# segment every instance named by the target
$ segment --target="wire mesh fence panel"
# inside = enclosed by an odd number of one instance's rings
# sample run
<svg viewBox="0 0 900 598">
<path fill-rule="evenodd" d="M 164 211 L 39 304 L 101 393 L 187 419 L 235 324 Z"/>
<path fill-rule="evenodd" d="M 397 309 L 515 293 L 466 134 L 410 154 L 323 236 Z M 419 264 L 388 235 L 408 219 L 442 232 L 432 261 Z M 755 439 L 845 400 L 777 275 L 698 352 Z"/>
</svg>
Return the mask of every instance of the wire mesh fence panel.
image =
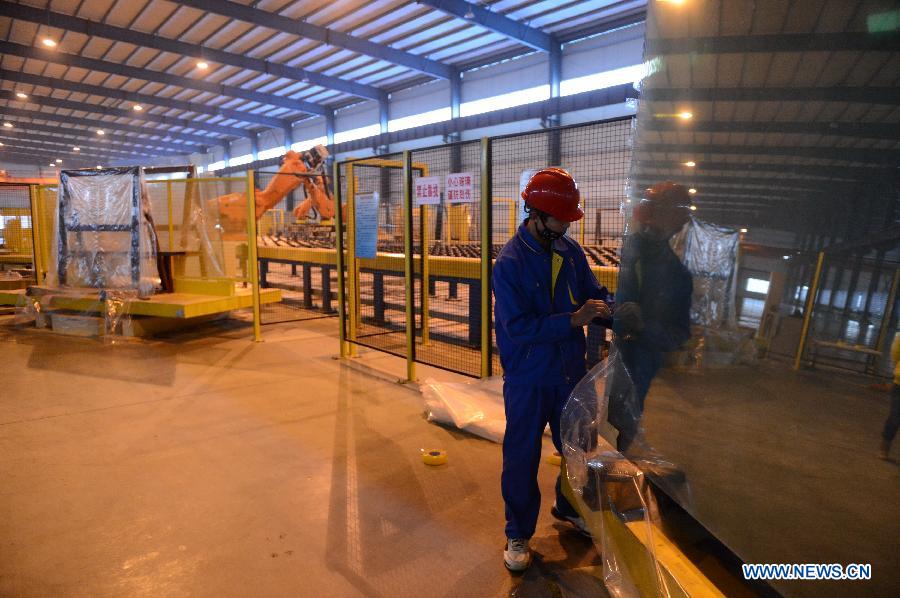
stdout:
<svg viewBox="0 0 900 598">
<path fill-rule="evenodd" d="M 0 271 L 7 271 L 6 277 L 32 277 L 34 268 L 33 225 L 29 187 L 25 185 L 0 184 Z"/>
<path fill-rule="evenodd" d="M 402 161 L 398 155 L 339 163 L 341 200 L 353 210 L 347 210 L 345 308 L 345 336 L 350 342 L 407 357 L 406 302 L 407 285 L 412 285 L 414 323 L 413 360 L 473 377 L 483 374 L 483 355 L 492 356 L 488 373 L 500 373 L 493 329 L 491 351 L 482 351 L 482 290 L 486 283 L 481 274 L 481 258 L 486 249 L 494 260 L 504 244 L 513 238 L 525 215 L 521 192 L 533 172 L 553 164 L 571 171 L 580 187 L 587 217 L 570 228 L 569 234 L 583 244 L 588 260 L 601 282 L 614 291 L 618 252 L 625 229 L 621 209 L 626 199 L 626 180 L 630 165 L 631 118 L 627 118 L 490 139 L 491 163 L 483 166 L 481 140 L 411 150 L 412 241 L 413 281 L 407 281 L 404 269 L 403 200 Z M 365 249 L 360 230 L 354 229 L 361 218 L 367 218 L 376 234 Z M 482 201 L 490 201 L 490 239 L 482 238 Z M 482 197 L 482 167 L 490 169 L 491 198 Z"/>
<path fill-rule="evenodd" d="M 345 322 L 347 338 L 353 343 L 403 357 L 407 357 L 406 314 L 406 282 L 403 253 L 403 164 L 401 155 L 388 155 L 342 164 L 341 196 L 348 207 L 346 211 L 346 249 Z"/>
<path fill-rule="evenodd" d="M 491 177 L 493 224 L 492 232 L 495 257 L 500 248 L 514 236 L 516 229 L 526 216 L 521 194 L 531 175 L 537 170 L 550 166 L 562 167 L 571 173 L 578 184 L 584 217 L 570 226 L 567 234 L 581 244 L 590 265 L 601 284 L 614 291 L 625 224 L 622 208 L 627 196 L 626 184 L 631 162 L 632 118 L 625 118 L 517 135 L 500 137 L 491 140 Z M 515 207 L 515 226 L 505 224 L 513 203 Z M 497 354 L 495 334 L 493 353 Z M 492 371 L 499 372 L 499 366 Z"/>
<path fill-rule="evenodd" d="M 300 219 L 295 216 L 295 209 L 306 199 L 302 185 L 290 190 L 273 208 L 266 211 L 258 220 L 258 256 L 262 288 L 276 288 L 281 290 L 282 301 L 262 306 L 261 319 L 263 324 L 307 320 L 337 315 L 333 301 L 336 285 L 334 223 L 314 210 L 304 213 Z M 258 189 L 268 189 L 279 176 L 274 172 L 258 172 L 256 179 Z"/>
<path fill-rule="evenodd" d="M 631 119 L 627 119 L 567 128 L 558 131 L 560 165 L 572 173 L 579 186 L 584 217 L 570 234 L 583 246 L 592 264 L 598 266 L 618 266 L 617 254 L 625 227 L 622 205 L 626 200 L 626 184 L 631 162 Z M 551 141 L 558 132 L 550 132 Z"/>
<path fill-rule="evenodd" d="M 467 375 L 478 377 L 481 369 L 481 280 L 480 264 L 483 248 L 481 233 L 481 143 L 477 141 L 451 144 L 411 151 L 414 173 L 413 194 L 415 200 L 413 229 L 416 288 L 415 296 L 416 332 L 415 361 Z"/>
</svg>

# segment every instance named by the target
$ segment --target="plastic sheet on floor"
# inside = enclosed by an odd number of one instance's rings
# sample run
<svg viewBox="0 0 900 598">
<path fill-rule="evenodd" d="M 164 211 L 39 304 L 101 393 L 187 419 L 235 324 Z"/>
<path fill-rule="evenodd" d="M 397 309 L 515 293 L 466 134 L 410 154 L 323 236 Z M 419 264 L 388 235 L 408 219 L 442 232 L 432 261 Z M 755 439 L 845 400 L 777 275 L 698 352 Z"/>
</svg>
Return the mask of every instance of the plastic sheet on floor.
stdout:
<svg viewBox="0 0 900 598">
<path fill-rule="evenodd" d="M 456 427 L 478 436 L 498 443 L 502 442 L 506 424 L 502 390 L 503 382 L 501 376 L 461 383 L 439 382 L 428 378 L 420 386 L 425 402 L 427 420 Z"/>
</svg>

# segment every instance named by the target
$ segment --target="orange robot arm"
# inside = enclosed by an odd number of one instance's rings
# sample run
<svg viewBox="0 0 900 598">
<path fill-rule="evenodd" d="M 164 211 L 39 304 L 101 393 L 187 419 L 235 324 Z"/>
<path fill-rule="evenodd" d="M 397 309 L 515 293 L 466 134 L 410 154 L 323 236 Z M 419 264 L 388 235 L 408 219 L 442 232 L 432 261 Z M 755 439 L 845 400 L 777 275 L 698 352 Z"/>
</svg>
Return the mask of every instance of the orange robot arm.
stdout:
<svg viewBox="0 0 900 598">
<path fill-rule="evenodd" d="M 255 211 L 257 219 L 276 205 L 288 194 L 303 183 L 308 198 L 293 211 L 297 217 L 303 217 L 313 205 L 325 218 L 331 218 L 334 214 L 333 202 L 327 192 L 324 174 L 320 177 L 294 176 L 298 174 L 304 175 L 310 172 L 309 162 L 315 167 L 319 166 L 328 154 L 324 146 L 317 146 L 312 150 L 301 154 L 289 150 L 283 158 L 281 167 L 264 190 L 255 192 Z M 220 217 L 237 221 L 246 220 L 246 196 L 240 192 L 219 197 L 214 200 L 218 205 Z"/>
</svg>

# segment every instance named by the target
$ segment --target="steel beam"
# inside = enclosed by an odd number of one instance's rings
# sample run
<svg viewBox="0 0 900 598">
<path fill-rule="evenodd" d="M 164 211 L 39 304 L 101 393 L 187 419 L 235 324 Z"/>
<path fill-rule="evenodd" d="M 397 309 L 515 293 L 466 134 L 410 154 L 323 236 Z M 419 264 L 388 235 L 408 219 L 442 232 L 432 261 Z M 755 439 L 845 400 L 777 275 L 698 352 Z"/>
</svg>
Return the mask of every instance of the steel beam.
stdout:
<svg viewBox="0 0 900 598">
<path fill-rule="evenodd" d="M 6 115 L 72 124 L 77 125 L 89 126 L 104 130 L 117 130 L 139 135 L 146 135 L 159 137 L 163 141 L 170 139 L 174 141 L 180 141 L 185 145 L 206 145 L 216 141 L 224 141 L 197 135 L 182 133 L 174 133 L 169 130 L 155 129 L 121 124 L 83 117 L 68 116 L 21 108 L 13 108 L 8 107 L 0 107 L 0 112 Z"/>
<path fill-rule="evenodd" d="M 663 131 L 718 133 L 771 133 L 804 134 L 894 140 L 900 137 L 900 123 L 836 122 L 749 122 L 745 121 L 737 122 L 692 121 L 688 124 L 654 120 L 642 125 L 646 130 Z"/>
<path fill-rule="evenodd" d="M 894 87 L 739 87 L 735 88 L 695 88 L 689 89 L 661 88 L 647 89 L 642 96 L 649 101 L 696 102 L 729 101 L 743 102 L 748 101 L 808 102 L 813 101 L 867 103 L 873 104 L 896 105 L 900 104 L 900 88 Z"/>
<path fill-rule="evenodd" d="M 2 10 L 4 14 L 13 18 L 84 34 L 156 49 L 188 57 L 201 55 L 205 58 L 224 64 L 264 73 L 298 82 L 306 81 L 311 84 L 368 99 L 381 100 L 387 95 L 378 88 L 299 68 L 255 58 L 242 54 L 237 54 L 184 42 L 134 30 L 96 22 L 74 16 L 10 2 L 2 2 Z"/>
<path fill-rule="evenodd" d="M 537 50 L 545 52 L 551 52 L 554 45 L 558 45 L 552 36 L 539 29 L 531 27 L 513 19 L 486 9 L 479 5 L 459 0 L 419 0 L 419 2 L 472 23 L 476 24 Z"/>
<path fill-rule="evenodd" d="M 0 69 L 0 79 L 33 85 L 105 97 L 132 102 L 138 102 L 144 105 L 153 105 L 178 110 L 242 121 L 274 128 L 279 128 L 283 125 L 284 121 L 280 119 L 259 115 L 244 111 L 221 108 L 197 102 L 193 102 L 115 89 L 57 78 L 53 78 L 5 69 Z"/>
<path fill-rule="evenodd" d="M 22 160 L 27 164 L 31 164 L 40 165 L 42 168 L 48 166 L 48 161 L 52 160 L 52 156 L 24 151 L 17 151 L 13 152 L 0 152 L 0 157 L 10 161 Z M 96 165 L 96 161 L 92 165 L 90 160 L 83 159 L 75 162 L 76 166 L 80 165 L 86 167 Z"/>
<path fill-rule="evenodd" d="M 84 159 L 103 159 L 107 160 L 114 159 L 142 159 L 135 153 L 128 155 L 122 155 L 89 149 L 82 149 L 82 151 L 76 152 L 72 151 L 70 145 L 67 149 L 59 148 L 55 148 L 42 144 L 27 143 L 20 140 L 15 140 L 11 141 L 4 141 L 4 147 L 0 149 L 0 157 L 2 157 L 2 150 L 8 148 L 12 151 L 19 151 L 45 155 L 49 158 L 54 159 L 64 157 L 77 158 L 84 155 Z M 145 158 L 151 156 L 142 156 Z"/>
<path fill-rule="evenodd" d="M 64 141 L 58 136 L 41 135 L 31 132 L 26 132 L 19 136 L 7 135 L 0 131 L 0 142 L 9 145 L 22 143 L 39 145 L 55 151 L 70 151 L 72 147 L 79 147 L 82 151 L 93 152 L 103 152 L 111 154 L 118 154 L 124 157 L 137 156 L 160 156 L 158 152 L 140 147 L 136 147 L 132 144 L 127 147 L 131 149 L 121 149 L 114 147 L 99 147 L 88 143 Z M 172 153 L 171 155 L 184 155 Z"/>
<path fill-rule="evenodd" d="M 900 30 L 882 33 L 855 32 L 775 34 L 705 37 L 662 38 L 648 39 L 645 44 L 645 52 L 646 56 L 678 54 L 768 53 L 789 52 L 881 51 L 888 52 L 900 52 Z"/>
<path fill-rule="evenodd" d="M 308 102 L 217 83 L 175 75 L 169 73 L 71 54 L 53 50 L 0 41 L 0 53 L 76 67 L 153 82 L 176 86 L 244 100 L 318 115 L 324 114 L 325 107 Z"/>
<path fill-rule="evenodd" d="M 453 67 L 430 59 L 310 23 L 228 0 L 171 0 L 177 4 L 188 6 L 212 13 L 276 30 L 344 49 L 402 66 L 436 77 L 449 79 L 455 71 Z"/>
<path fill-rule="evenodd" d="M 757 163 L 749 162 L 737 163 L 715 162 L 697 162 L 696 166 L 689 170 L 693 172 L 716 171 L 736 172 L 744 174 L 751 173 L 773 173 L 796 174 L 823 177 L 823 185 L 827 185 L 828 179 L 835 178 L 870 180 L 874 177 L 884 176 L 891 171 L 893 167 L 889 170 L 876 166 L 864 167 L 825 165 L 819 165 L 776 163 Z M 658 169 L 688 169 L 681 162 L 673 161 L 634 161 L 636 170 L 645 174 L 647 168 Z"/>
<path fill-rule="evenodd" d="M 128 146 L 143 146 L 156 155 L 169 155 L 178 156 L 198 152 L 195 147 L 186 147 L 184 151 L 175 150 L 163 141 L 146 139 L 137 139 L 132 135 L 111 130 L 102 137 L 103 141 Z M 61 139 L 69 139 L 80 138 L 86 140 L 91 140 L 95 143 L 101 139 L 93 130 L 47 125 L 21 121 L 15 121 L 16 127 L 21 131 L 27 131 L 31 130 L 54 135 Z"/>
<path fill-rule="evenodd" d="M 688 154 L 695 156 L 703 154 L 722 155 L 783 156 L 792 156 L 890 165 L 900 164 L 900 150 L 856 148 L 805 146 L 733 145 L 693 144 L 656 144 L 645 143 L 637 145 L 635 152 L 641 151 L 667 153 Z"/>
<path fill-rule="evenodd" d="M 150 113 L 146 110 L 138 111 L 64 99 L 32 94 L 25 100 L 18 99 L 13 91 L 0 90 L 0 99 L 26 104 L 32 104 L 109 116 L 114 116 L 175 127 L 187 128 L 215 133 L 231 137 L 245 137 L 250 133 L 249 130 L 206 123 L 199 121 L 164 116 Z M 222 138 L 210 137 L 207 141 L 212 142 L 222 141 Z"/>
</svg>

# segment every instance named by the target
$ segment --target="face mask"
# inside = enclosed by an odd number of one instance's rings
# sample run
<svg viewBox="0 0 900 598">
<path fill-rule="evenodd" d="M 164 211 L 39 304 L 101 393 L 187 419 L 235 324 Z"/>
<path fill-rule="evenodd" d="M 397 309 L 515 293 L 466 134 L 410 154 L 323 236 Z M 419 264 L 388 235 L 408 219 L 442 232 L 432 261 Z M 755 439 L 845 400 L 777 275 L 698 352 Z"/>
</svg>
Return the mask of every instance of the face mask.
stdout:
<svg viewBox="0 0 900 598">
<path fill-rule="evenodd" d="M 542 228 L 537 231 L 541 238 L 548 241 L 554 241 L 560 239 L 565 233 L 561 233 L 553 231 L 547 225 L 546 219 L 546 215 L 542 213 L 540 216 L 540 220 L 542 224 Z"/>
</svg>

